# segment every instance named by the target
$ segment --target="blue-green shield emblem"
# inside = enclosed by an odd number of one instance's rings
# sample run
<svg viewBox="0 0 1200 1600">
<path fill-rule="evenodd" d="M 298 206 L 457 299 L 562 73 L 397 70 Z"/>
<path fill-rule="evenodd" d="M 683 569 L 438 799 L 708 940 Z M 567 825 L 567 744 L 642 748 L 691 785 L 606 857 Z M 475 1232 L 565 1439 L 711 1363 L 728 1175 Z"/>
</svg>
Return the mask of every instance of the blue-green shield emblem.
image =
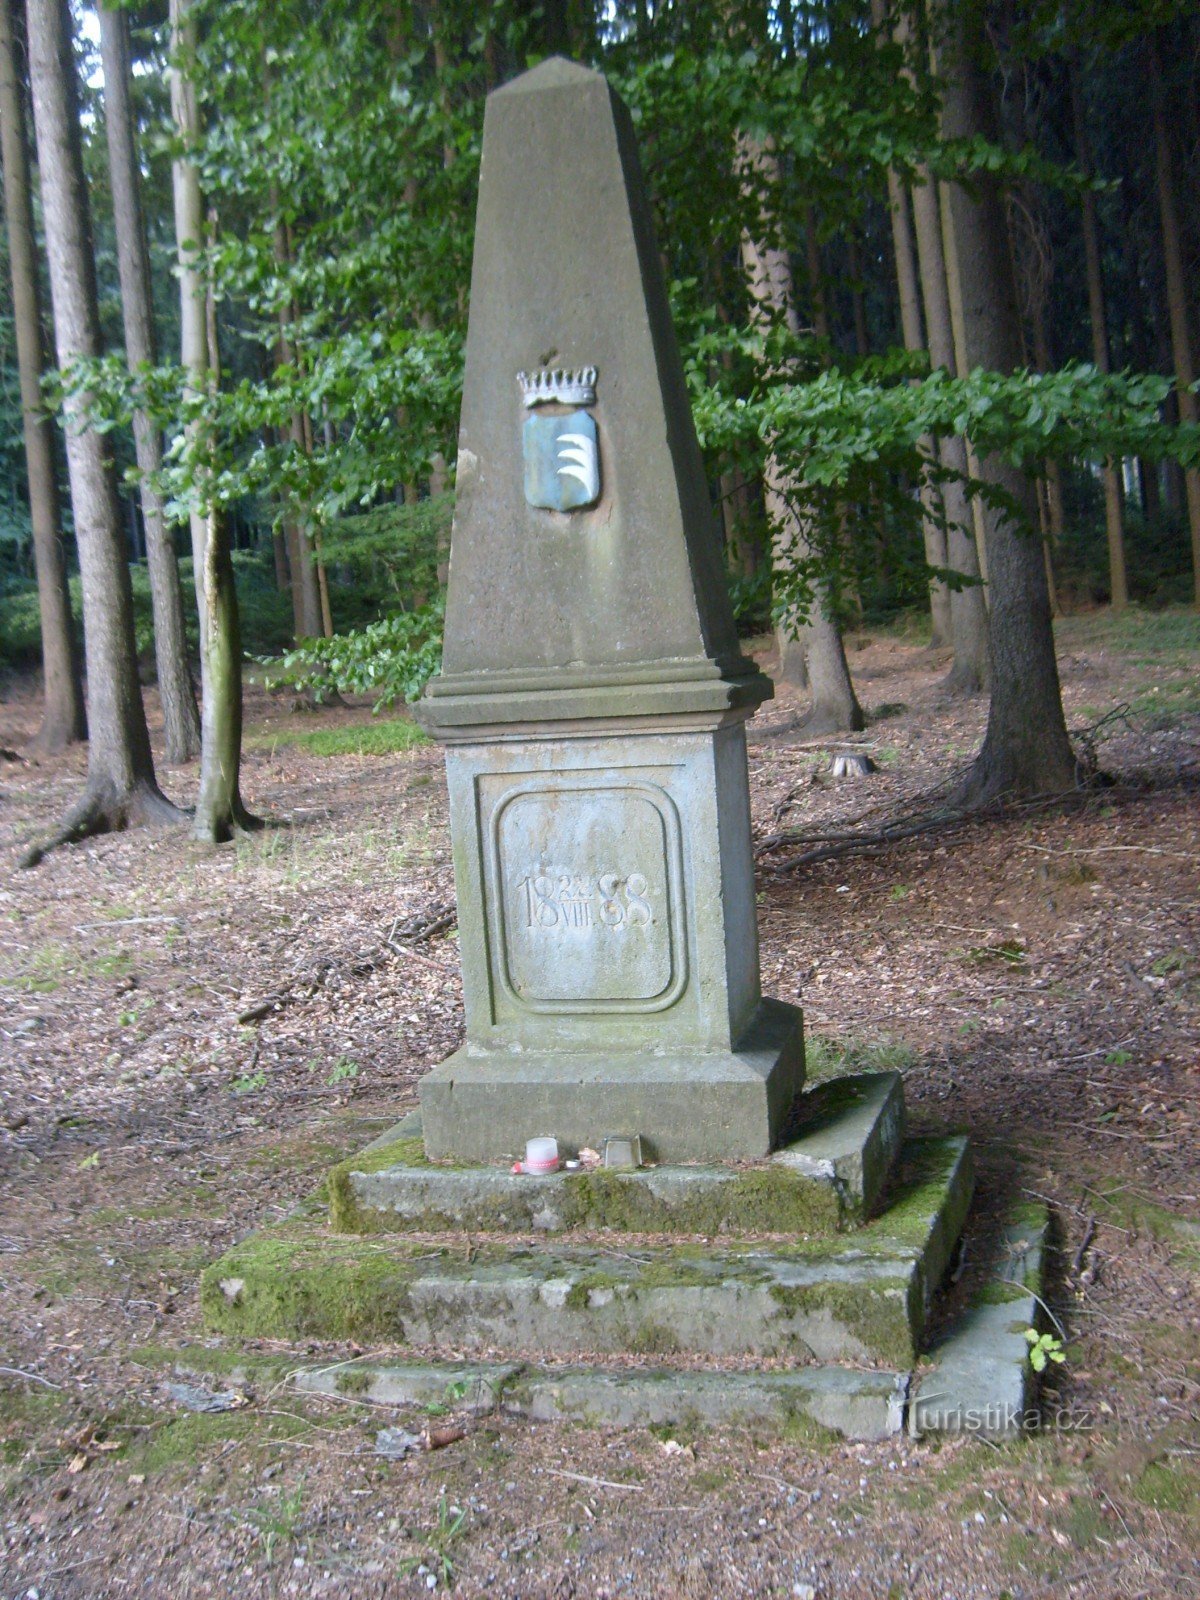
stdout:
<svg viewBox="0 0 1200 1600">
<path fill-rule="evenodd" d="M 523 436 L 525 497 L 530 506 L 564 512 L 582 509 L 595 505 L 600 496 L 600 468 L 597 427 L 594 418 L 584 410 L 562 415 L 532 414 L 525 419 Z"/>
</svg>

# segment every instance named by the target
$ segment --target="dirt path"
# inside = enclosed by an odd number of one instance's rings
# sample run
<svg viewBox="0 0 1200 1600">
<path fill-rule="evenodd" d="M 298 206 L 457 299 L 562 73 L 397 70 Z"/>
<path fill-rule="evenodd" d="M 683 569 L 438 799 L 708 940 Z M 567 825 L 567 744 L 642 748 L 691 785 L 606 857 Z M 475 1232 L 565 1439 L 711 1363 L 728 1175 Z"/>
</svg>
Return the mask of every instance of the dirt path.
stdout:
<svg viewBox="0 0 1200 1600">
<path fill-rule="evenodd" d="M 51 822 L 79 781 L 81 757 L 32 765 L 21 758 L 37 708 L 19 692 L 1 710 L 0 851 L 0 1287 L 0 1597 L 410 1595 L 442 1587 L 498 1596 L 982 1596 L 1200 1594 L 1200 939 L 1200 716 L 1197 626 L 1182 613 L 1116 627 L 1103 618 L 1067 622 L 1059 635 L 1069 722 L 1079 729 L 1126 705 L 1101 731 L 1100 761 L 1118 781 L 1077 811 L 1014 816 L 788 872 L 789 845 L 761 857 L 760 902 L 764 988 L 804 1002 L 815 1063 L 899 1066 L 918 1127 L 968 1129 L 979 1146 L 986 1194 L 1024 1190 L 1053 1200 L 1063 1228 L 1056 1303 L 1072 1340 L 1050 1400 L 1062 1425 L 1013 1446 L 964 1443 L 813 1446 L 732 1432 L 696 1438 L 578 1432 L 489 1418 L 447 1449 L 389 1463 L 374 1455 L 374 1432 L 394 1418 L 350 1400 L 324 1403 L 293 1393 L 285 1376 L 314 1346 L 226 1351 L 203 1333 L 195 1301 L 199 1266 L 312 1192 L 325 1168 L 413 1106 L 418 1077 L 457 1044 L 462 1023 L 454 936 L 399 949 L 389 933 L 453 900 L 440 754 L 425 744 L 380 755 L 317 755 L 300 743 L 312 729 L 379 729 L 363 708 L 304 717 L 254 697 L 244 788 L 254 807 L 290 824 L 215 853 L 170 834 L 116 836 L 53 855 L 32 875 L 10 870 L 21 845 Z M 827 777 L 828 753 L 769 735 L 792 708 L 769 707 L 750 757 L 756 833 L 843 833 L 897 814 L 947 783 L 978 742 L 985 706 L 939 699 L 940 662 L 912 644 L 885 637 L 851 653 L 879 772 L 856 784 Z M 238 1397 L 232 1410 L 197 1415 L 166 1389 L 179 1367 Z M 196 771 L 163 774 L 168 792 L 188 799 Z"/>
</svg>

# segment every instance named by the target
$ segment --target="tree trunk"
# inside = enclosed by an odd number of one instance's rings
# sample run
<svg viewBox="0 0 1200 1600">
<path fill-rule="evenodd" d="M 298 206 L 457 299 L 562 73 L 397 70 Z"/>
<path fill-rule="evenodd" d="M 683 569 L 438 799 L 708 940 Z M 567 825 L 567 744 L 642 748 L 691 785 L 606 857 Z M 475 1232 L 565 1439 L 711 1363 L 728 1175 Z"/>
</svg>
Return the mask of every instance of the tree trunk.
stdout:
<svg viewBox="0 0 1200 1600">
<path fill-rule="evenodd" d="M 192 538 L 197 550 L 197 596 L 201 619 L 202 731 L 200 786 L 193 833 L 206 843 L 225 843 L 237 829 L 258 825 L 243 805 L 239 785 L 242 714 L 240 630 L 227 516 L 212 498 L 210 432 L 199 417 L 188 428 L 186 444 L 203 500 L 191 513 Z M 214 300 L 201 272 L 197 249 L 206 229 L 197 168 L 191 156 L 199 137 L 199 113 L 189 72 L 195 46 L 190 0 L 170 0 L 172 110 L 180 148 L 172 163 L 172 172 L 181 308 L 181 357 L 189 396 L 196 399 L 214 390 L 219 375 Z"/>
<path fill-rule="evenodd" d="M 141 205 L 130 86 L 131 75 L 127 12 L 101 7 L 98 14 L 105 85 L 105 116 L 127 361 L 132 372 L 155 363 L 156 357 L 149 267 Z M 167 528 L 156 481 L 161 468 L 161 441 L 157 428 L 145 410 L 134 413 L 133 426 L 153 612 L 157 679 L 164 719 L 167 763 L 181 764 L 191 760 L 200 750 L 200 726 L 188 662 L 182 593 L 173 535 Z"/>
<path fill-rule="evenodd" d="M 290 572 L 295 640 L 324 636 L 319 578 L 311 539 L 302 521 L 292 509 L 284 524 Z M 282 364 L 292 364 L 298 356 L 291 340 L 292 306 L 288 302 L 280 305 L 279 357 Z M 274 231 L 274 254 L 277 267 L 282 271 L 290 262 L 290 244 L 286 224 L 279 218 Z M 295 449 L 302 453 L 307 450 L 303 416 L 297 411 L 290 419 L 290 439 Z M 272 204 L 278 214 L 278 197 L 273 191 Z"/>
<path fill-rule="evenodd" d="M 927 349 L 922 327 L 921 299 L 908 191 L 897 170 L 889 167 L 887 175 L 888 200 L 901 318 L 901 328 L 905 349 L 914 352 Z M 948 565 L 948 549 L 941 497 L 937 485 L 926 477 L 921 484 L 922 524 L 926 565 L 944 568 Z M 931 646 L 939 649 L 952 643 L 951 593 L 944 581 L 931 580 L 928 587 L 931 619 Z M 872 0 L 871 11 L 873 26 L 881 32 L 887 24 L 888 0 Z M 925 456 L 936 457 L 936 442 L 927 435 L 920 443 Z M 897 22 L 896 41 L 903 45 L 907 34 L 906 23 Z"/>
<path fill-rule="evenodd" d="M 1187 281 L 1167 117 L 1166 98 L 1158 35 L 1151 31 L 1148 47 L 1156 160 L 1156 172 L 1172 347 L 1180 420 L 1195 424 L 1200 418 L 1200 404 L 1192 387 L 1194 375 L 1188 319 Z M 1184 480 L 1193 559 L 1195 604 L 1200 605 L 1200 468 L 1192 467 L 1185 471 Z"/>
<path fill-rule="evenodd" d="M 862 728 L 865 720 L 850 679 L 840 632 L 834 617 L 828 587 L 818 579 L 803 637 L 807 679 L 814 699 L 803 724 L 813 732 L 848 731 Z M 798 329 L 791 264 L 785 249 L 763 246 L 744 232 L 740 249 L 750 292 L 752 318 L 761 325 L 783 315 L 794 331 Z M 773 529 L 772 552 L 774 564 L 781 570 L 812 553 L 801 521 L 790 502 L 788 473 L 773 451 L 768 457 L 764 483 L 766 509 Z M 774 155 L 744 136 L 740 141 L 740 159 L 746 171 L 778 179 Z M 797 682 L 796 641 L 780 637 L 780 676 L 787 681 Z M 822 337 L 829 335 L 817 259 L 816 277 L 810 274 L 815 322 Z M 816 251 L 815 223 L 809 207 L 807 230 L 810 252 Z"/>
<path fill-rule="evenodd" d="M 0 0 L 0 156 L 3 162 L 4 194 L 25 453 L 40 617 L 43 670 L 43 717 L 35 743 L 39 749 L 51 753 L 87 736 L 79 658 L 73 628 L 62 540 L 60 508 L 54 454 L 53 421 L 44 408 L 40 382 L 45 365 L 22 96 L 15 58 L 11 20 L 11 0 Z"/>
<path fill-rule="evenodd" d="M 1045 473 L 1041 482 L 1045 492 L 1038 494 L 1041 541 L 1052 617 L 1060 614 L 1058 603 L 1053 561 L 1054 552 L 1061 549 L 1065 533 L 1065 511 L 1060 463 L 1053 457 L 1044 460 Z M 1031 310 L 1035 370 L 1044 373 L 1053 370 L 1043 306 L 1035 297 Z"/>
<path fill-rule="evenodd" d="M 110 456 L 104 435 L 86 424 L 89 396 L 77 391 L 67 396 L 64 406 L 68 469 L 82 581 L 89 726 L 88 766 L 85 793 L 50 841 L 27 852 L 25 864 L 34 865 L 51 846 L 140 821 L 178 822 L 181 814 L 163 797 L 156 784 L 145 715 L 137 675 L 130 578 Z M 99 356 L 101 348 L 90 224 L 82 164 L 73 49 L 65 0 L 30 0 L 27 8 L 31 76 L 43 209 L 59 366 Z"/>
<path fill-rule="evenodd" d="M 938 441 L 938 454 L 941 465 L 950 475 L 940 488 L 946 521 L 947 566 L 972 581 L 950 595 L 951 627 L 954 655 L 944 686 L 951 693 L 973 694 L 987 688 L 989 666 L 987 609 L 980 574 L 973 514 L 964 483 L 970 467 L 964 439 L 955 435 Z M 926 168 L 912 192 L 918 258 L 931 366 L 957 373 L 953 324 L 945 258 L 938 186 Z"/>
<path fill-rule="evenodd" d="M 1094 365 L 1104 374 L 1110 371 L 1110 360 L 1099 223 L 1094 192 L 1089 189 L 1081 196 L 1082 226 Z M 1124 526 L 1121 479 L 1118 462 L 1108 458 L 1103 467 L 1106 532 L 1109 562 L 1111 603 L 1114 610 L 1122 610 L 1129 602 L 1124 540 Z M 1079 65 L 1074 62 L 1070 68 L 1070 92 L 1074 130 L 1076 163 L 1085 175 L 1090 175 L 1091 165 Z"/>
<path fill-rule="evenodd" d="M 942 234 L 942 251 L 949 304 L 954 348 L 954 369 L 959 377 L 967 377 L 970 369 L 966 361 L 961 287 L 959 282 L 957 258 L 951 235 L 950 187 L 946 182 L 938 181 L 938 212 Z M 985 507 L 979 494 L 972 494 L 969 503 L 977 563 L 981 580 L 985 609 L 990 603 L 988 586 Z M 973 481 L 980 481 L 981 475 L 980 465 L 971 441 L 964 438 L 963 442 L 968 474 Z"/>
<path fill-rule="evenodd" d="M 990 596 L 991 697 L 985 742 L 957 797 L 963 804 L 984 804 L 1003 796 L 1067 792 L 1076 784 L 1076 767 L 1064 721 L 1043 555 L 1033 534 L 990 514 L 985 522 Z M 1020 333 L 1004 205 L 994 176 L 976 173 L 970 191 L 959 185 L 950 186 L 950 235 L 955 252 L 961 303 L 965 365 L 1010 373 L 1020 364 Z M 948 137 L 996 139 L 992 96 L 982 63 L 983 11 L 979 0 L 970 0 L 953 11 L 953 33 L 944 85 L 943 133 Z M 995 454 L 980 463 L 989 481 L 1006 490 L 1025 510 L 1029 526 L 1035 521 L 1032 487 L 1027 477 Z"/>
</svg>

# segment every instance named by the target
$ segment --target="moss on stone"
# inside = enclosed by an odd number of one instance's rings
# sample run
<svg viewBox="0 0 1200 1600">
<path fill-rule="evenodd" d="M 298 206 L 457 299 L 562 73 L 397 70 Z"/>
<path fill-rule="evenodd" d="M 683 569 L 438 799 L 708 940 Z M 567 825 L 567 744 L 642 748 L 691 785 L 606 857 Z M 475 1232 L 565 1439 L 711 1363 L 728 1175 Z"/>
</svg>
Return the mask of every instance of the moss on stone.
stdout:
<svg viewBox="0 0 1200 1600">
<path fill-rule="evenodd" d="M 646 1179 L 604 1170 L 566 1175 L 556 1193 L 555 1206 L 562 1218 L 563 1230 L 607 1230 L 626 1233 L 674 1233 L 713 1236 L 727 1232 L 827 1235 L 838 1231 L 847 1222 L 847 1211 L 835 1186 L 780 1167 L 762 1166 L 747 1169 L 698 1193 L 671 1201 L 655 1194 Z M 536 1192 L 499 1194 L 481 1198 L 450 1213 L 431 1205 L 412 1216 L 361 1201 L 353 1177 L 398 1166 L 436 1168 L 424 1158 L 419 1139 L 399 1141 L 334 1167 L 326 1179 L 331 1225 L 338 1233 L 473 1231 L 514 1231 L 530 1226 L 529 1211 L 535 1208 Z"/>
<path fill-rule="evenodd" d="M 324 1183 L 325 1195 L 329 1208 L 331 1226 L 336 1232 L 361 1233 L 379 1231 L 382 1214 L 373 1208 L 361 1206 L 352 1182 L 352 1174 L 378 1172 L 396 1166 L 414 1167 L 431 1165 L 426 1158 L 422 1137 L 402 1137 L 361 1153 L 334 1166 L 326 1175 Z"/>
<path fill-rule="evenodd" d="M 796 1286 L 770 1285 L 771 1298 L 790 1316 L 811 1316 L 823 1311 L 855 1338 L 866 1354 L 884 1364 L 902 1369 L 916 1360 L 920 1320 L 912 1304 L 912 1282 L 903 1278 L 887 1278 L 864 1282 L 833 1282 Z"/>
<path fill-rule="evenodd" d="M 346 1368 L 338 1373 L 335 1382 L 335 1386 L 339 1394 L 350 1396 L 359 1396 L 367 1394 L 372 1386 L 374 1375 L 369 1369 L 355 1368 Z"/>
<path fill-rule="evenodd" d="M 643 1355 L 661 1355 L 678 1353 L 680 1343 L 675 1333 L 671 1330 L 653 1322 L 645 1322 L 636 1330 L 630 1340 L 630 1348 L 633 1353 Z"/>
<path fill-rule="evenodd" d="M 396 1338 L 408 1308 L 408 1288 L 414 1273 L 414 1263 L 397 1253 L 372 1251 L 364 1242 L 347 1249 L 307 1249 L 293 1238 L 260 1235 L 239 1246 L 204 1271 L 201 1280 L 201 1305 L 208 1326 L 243 1337 Z"/>
</svg>

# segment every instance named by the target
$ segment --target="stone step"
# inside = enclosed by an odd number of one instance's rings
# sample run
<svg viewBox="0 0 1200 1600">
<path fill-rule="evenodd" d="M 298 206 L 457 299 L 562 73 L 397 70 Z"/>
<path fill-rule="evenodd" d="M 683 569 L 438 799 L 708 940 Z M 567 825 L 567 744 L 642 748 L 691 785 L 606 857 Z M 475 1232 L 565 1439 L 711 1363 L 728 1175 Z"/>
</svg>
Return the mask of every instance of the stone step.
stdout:
<svg viewBox="0 0 1200 1600">
<path fill-rule="evenodd" d="M 353 1397 L 382 1406 L 448 1409 L 461 1412 L 518 1415 L 534 1421 L 565 1421 L 586 1426 L 614 1427 L 669 1426 L 678 1428 L 750 1426 L 796 1437 L 832 1434 L 859 1440 L 877 1440 L 903 1431 L 909 1374 L 828 1366 L 765 1372 L 728 1372 L 663 1368 L 546 1367 L 515 1363 L 449 1364 L 355 1361 L 295 1372 L 291 1381 L 300 1392 Z"/>
<path fill-rule="evenodd" d="M 1028 1331 L 1050 1332 L 1043 1290 L 1051 1223 L 1046 1206 L 1029 1203 L 1008 1220 L 996 1244 L 990 1274 L 975 1299 L 928 1353 L 928 1365 L 915 1383 L 908 1421 L 909 1431 L 917 1436 L 932 1432 L 978 1434 L 996 1439 L 1036 1429 L 1040 1421 L 1036 1400 L 1038 1376 L 1031 1365 Z"/>
<path fill-rule="evenodd" d="M 896 1072 L 843 1077 L 801 1095 L 785 1145 L 764 1162 L 738 1166 L 657 1166 L 627 1172 L 603 1170 L 529 1177 L 500 1166 L 446 1167 L 426 1160 L 419 1113 L 410 1116 L 359 1155 L 333 1169 L 328 1179 L 331 1225 L 340 1232 L 471 1230 L 508 1232 L 610 1229 L 634 1233 L 828 1233 L 858 1224 L 875 1209 L 904 1139 L 903 1079 Z"/>
<path fill-rule="evenodd" d="M 909 1140 L 898 1182 L 886 1212 L 850 1236 L 714 1247 L 706 1242 L 617 1249 L 610 1236 L 571 1244 L 440 1241 L 434 1244 L 392 1237 L 341 1238 L 297 1220 L 238 1245 L 203 1274 L 201 1303 L 211 1328 L 243 1337 L 359 1339 L 421 1347 L 423 1351 L 559 1357 L 609 1353 L 684 1354 L 907 1366 L 916 1358 L 929 1305 L 964 1219 L 972 1189 L 970 1154 L 964 1138 Z"/>
</svg>

